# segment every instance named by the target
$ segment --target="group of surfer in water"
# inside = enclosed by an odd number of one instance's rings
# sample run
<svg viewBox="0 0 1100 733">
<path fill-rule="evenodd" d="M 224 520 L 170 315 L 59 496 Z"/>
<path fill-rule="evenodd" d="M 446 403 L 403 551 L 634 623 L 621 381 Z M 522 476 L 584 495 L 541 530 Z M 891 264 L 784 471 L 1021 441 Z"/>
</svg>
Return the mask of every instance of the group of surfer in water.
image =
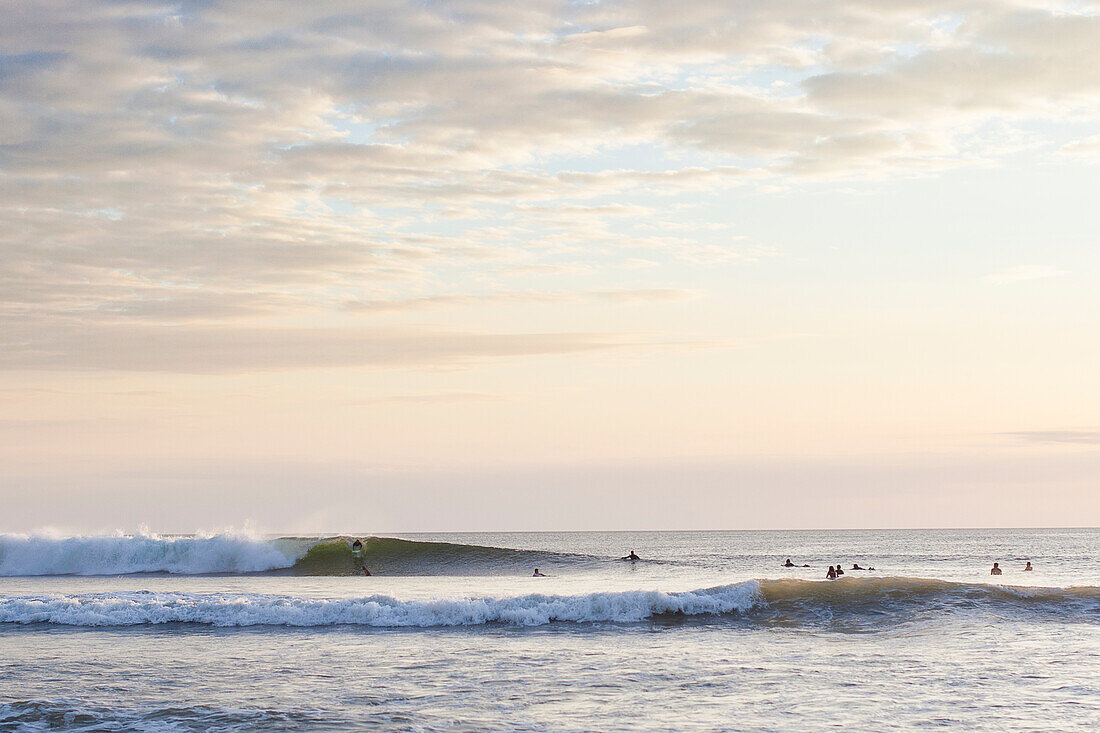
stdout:
<svg viewBox="0 0 1100 733">
<path fill-rule="evenodd" d="M 839 562 L 835 566 L 829 565 L 826 578 L 831 580 L 845 574 Z M 805 564 L 800 566 L 793 563 L 788 557 L 782 567 L 789 568 L 795 568 L 797 567 L 808 568 L 812 566 Z M 851 570 L 856 571 L 874 571 L 875 567 L 862 567 L 857 563 L 853 563 Z"/>
<path fill-rule="evenodd" d="M 994 562 L 991 570 L 990 571 L 990 575 L 998 576 L 1003 574 L 1003 571 L 998 562 Z M 1026 561 L 1026 566 L 1021 570 L 1025 572 L 1029 571 L 1033 571 L 1034 569 L 1030 561 Z"/>
<path fill-rule="evenodd" d="M 839 563 L 835 566 L 829 566 L 825 579 L 833 580 L 845 574 Z M 994 562 L 990 574 L 996 576 L 1002 575 L 1003 571 L 998 562 Z M 808 565 L 797 566 L 788 558 L 783 566 L 788 568 L 795 567 L 812 567 Z M 857 564 L 853 564 L 851 570 L 861 570 L 872 571 L 876 569 L 872 567 L 864 568 Z M 1022 570 L 1025 572 L 1034 570 L 1030 561 L 1026 561 L 1026 565 Z"/>
<path fill-rule="evenodd" d="M 835 567 L 830 565 L 826 575 L 826 579 L 835 579 L 846 573 L 838 562 Z M 781 567 L 790 568 L 800 567 L 805 568 L 810 568 L 810 565 L 804 564 L 800 566 L 793 563 L 789 557 Z M 851 570 L 856 571 L 874 571 L 875 567 L 862 567 L 857 563 L 853 563 Z"/>
</svg>

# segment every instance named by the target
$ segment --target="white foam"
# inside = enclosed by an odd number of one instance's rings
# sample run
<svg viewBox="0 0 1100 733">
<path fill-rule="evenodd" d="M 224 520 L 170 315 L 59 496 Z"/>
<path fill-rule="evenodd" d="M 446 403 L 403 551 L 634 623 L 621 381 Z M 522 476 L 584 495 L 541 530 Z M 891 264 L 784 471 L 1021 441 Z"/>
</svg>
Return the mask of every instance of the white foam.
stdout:
<svg viewBox="0 0 1100 733">
<path fill-rule="evenodd" d="M 314 599 L 272 595 L 127 592 L 103 594 L 49 595 L 0 597 L 0 623 L 41 623 L 77 626 L 126 626 L 147 624 L 190 623 L 227 627 L 264 625 L 319 626 L 350 624 L 377 627 L 420 627 L 461 626 L 500 623 L 522 626 L 539 626 L 555 621 L 584 622 L 635 622 L 666 612 L 688 615 L 742 613 L 763 601 L 758 582 L 749 581 L 738 584 L 684 592 L 636 591 L 595 593 L 572 596 L 527 595 L 518 597 L 416 601 L 403 601 L 385 596 L 345 599 Z"/>
<path fill-rule="evenodd" d="M 292 566 L 295 559 L 280 551 L 274 543 L 246 533 L 227 532 L 193 537 L 165 537 L 149 533 L 108 536 L 0 535 L 0 576 L 89 575 L 111 575 L 150 572 L 189 574 L 256 572 Z"/>
</svg>

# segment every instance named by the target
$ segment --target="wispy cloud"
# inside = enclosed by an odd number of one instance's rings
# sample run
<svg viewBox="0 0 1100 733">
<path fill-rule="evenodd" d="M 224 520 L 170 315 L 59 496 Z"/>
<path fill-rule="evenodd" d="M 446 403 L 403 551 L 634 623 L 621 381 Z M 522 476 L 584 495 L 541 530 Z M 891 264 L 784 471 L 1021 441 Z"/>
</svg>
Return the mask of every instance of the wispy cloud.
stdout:
<svg viewBox="0 0 1100 733">
<path fill-rule="evenodd" d="M 454 403 L 483 402 L 496 402 L 505 400 L 506 398 L 498 394 L 464 391 L 390 395 L 355 401 L 350 404 L 361 405 L 432 405 Z"/>
<path fill-rule="evenodd" d="M 1068 429 L 1066 430 L 1044 430 L 1011 432 L 1004 435 L 1025 442 L 1043 444 L 1069 444 L 1100 445 L 1100 429 Z"/>
<path fill-rule="evenodd" d="M 221 374 L 307 368 L 352 367 L 456 367 L 509 357 L 560 355 L 654 345 L 670 346 L 674 343 L 647 336 L 591 333 L 483 333 L 407 327 L 400 329 L 333 328 L 329 329 L 229 327 L 191 327 L 179 330 L 123 324 L 90 327 L 74 325 L 37 335 L 26 328 L 5 333 L 0 339 L 0 369 L 77 370 L 129 372 L 176 372 L 194 374 Z"/>
<path fill-rule="evenodd" d="M 986 281 L 999 285 L 1064 276 L 1071 274 L 1067 271 L 1053 266 L 1025 265 L 1006 268 L 986 276 Z"/>
</svg>

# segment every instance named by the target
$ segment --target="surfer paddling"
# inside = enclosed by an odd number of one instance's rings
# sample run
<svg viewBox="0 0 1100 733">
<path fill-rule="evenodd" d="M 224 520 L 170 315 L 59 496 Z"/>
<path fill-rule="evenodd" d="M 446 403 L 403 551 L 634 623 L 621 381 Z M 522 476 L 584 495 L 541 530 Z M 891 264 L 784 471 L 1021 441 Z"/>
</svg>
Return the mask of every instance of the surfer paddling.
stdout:
<svg viewBox="0 0 1100 733">
<path fill-rule="evenodd" d="M 547 575 L 543 573 L 537 568 L 534 569 L 533 577 L 548 577 Z"/>
<path fill-rule="evenodd" d="M 633 548 L 628 555 L 619 559 L 626 561 L 626 560 L 633 561 L 637 561 L 641 559 L 635 552 Z"/>
</svg>

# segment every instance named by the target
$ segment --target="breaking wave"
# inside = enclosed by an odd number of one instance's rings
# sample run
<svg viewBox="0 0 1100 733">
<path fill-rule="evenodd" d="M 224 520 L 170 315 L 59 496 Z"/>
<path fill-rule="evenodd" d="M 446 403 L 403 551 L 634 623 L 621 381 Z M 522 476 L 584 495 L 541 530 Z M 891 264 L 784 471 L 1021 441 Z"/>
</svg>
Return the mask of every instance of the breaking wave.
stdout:
<svg viewBox="0 0 1100 733">
<path fill-rule="evenodd" d="M 579 623 L 600 621 L 633 622 L 661 614 L 722 614 L 746 611 L 759 601 L 759 583 L 751 581 L 740 584 L 680 593 L 665 593 L 658 591 L 627 591 L 564 596 L 534 594 L 517 597 L 415 601 L 403 601 L 381 595 L 348 599 L 316 599 L 254 594 L 210 594 L 131 592 L 118 593 L 0 597 L 0 623 L 34 624 L 39 623 L 78 626 L 127 626 L 151 624 L 188 623 L 228 627 L 267 625 L 307 627 L 345 625 L 380 627 L 434 627 L 479 625 L 497 623 L 521 626 L 535 626 L 562 621 Z"/>
<path fill-rule="evenodd" d="M 113 575 L 145 573 L 198 574 L 241 574 L 266 572 L 299 575 L 359 575 L 364 565 L 377 575 L 475 575 L 512 574 L 538 565 L 573 566 L 602 562 L 599 558 L 557 553 L 374 537 L 365 538 L 362 554 L 357 558 L 351 550 L 352 537 L 312 538 L 305 537 L 263 538 L 241 532 L 190 536 L 164 536 L 147 533 L 137 535 L 89 536 L 0 535 L 0 576 Z"/>
<path fill-rule="evenodd" d="M 280 549 L 279 544 L 243 533 L 227 533 L 191 536 L 166 536 L 145 533 L 137 535 L 93 536 L 0 535 L 0 576 L 99 575 L 112 575 L 155 572 L 183 574 L 251 573 L 291 567 L 296 559 L 293 548 Z"/>
<path fill-rule="evenodd" d="M 323 599 L 257 594 L 156 593 L 147 591 L 88 594 L 49 594 L 0 597 L 0 623 L 81 626 L 131 626 L 165 624 L 198 624 L 223 627 L 268 626 L 310 627 L 349 625 L 389 628 L 475 626 L 489 624 L 537 626 L 553 623 L 637 622 L 658 617 L 710 617 L 771 626 L 826 626 L 844 628 L 879 627 L 956 612 L 991 612 L 1003 615 L 1020 614 L 1055 615 L 1061 619 L 1100 622 L 1100 588 L 1020 588 L 908 578 L 849 579 L 837 582 L 786 580 L 750 581 L 704 589 L 670 593 L 648 590 L 561 595 L 533 594 L 513 597 L 424 600 L 400 600 L 382 595 L 341 599 Z"/>
</svg>

